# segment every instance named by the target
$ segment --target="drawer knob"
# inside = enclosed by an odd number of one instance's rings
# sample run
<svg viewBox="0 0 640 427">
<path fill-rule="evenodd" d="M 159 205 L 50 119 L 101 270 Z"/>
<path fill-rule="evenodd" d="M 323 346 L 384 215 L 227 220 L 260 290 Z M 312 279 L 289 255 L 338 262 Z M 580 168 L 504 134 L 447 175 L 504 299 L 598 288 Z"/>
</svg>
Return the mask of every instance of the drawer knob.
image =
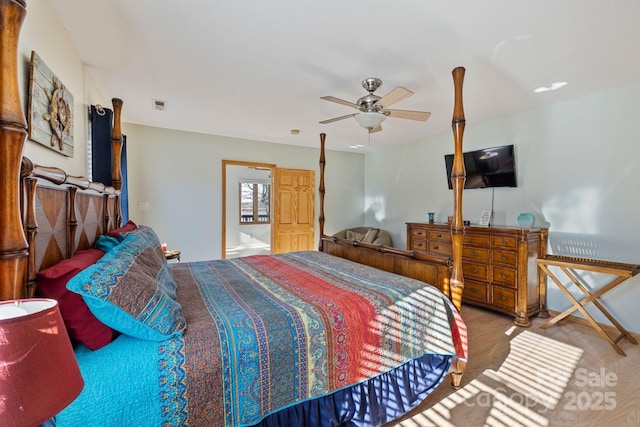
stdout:
<svg viewBox="0 0 640 427">
<path fill-rule="evenodd" d="M 472 288 L 471 291 L 471 292 L 475 294 L 479 291 L 475 288 Z"/>
<path fill-rule="evenodd" d="M 439 249 L 439 246 L 435 245 L 437 246 L 434 246 L 434 249 L 437 250 Z"/>
<path fill-rule="evenodd" d="M 506 275 L 503 273 L 501 273 L 501 277 L 502 279 L 506 279 Z"/>
<path fill-rule="evenodd" d="M 502 301 L 506 300 L 506 297 L 504 295 L 500 295 L 500 300 Z"/>
<path fill-rule="evenodd" d="M 473 251 L 472 254 L 472 256 L 477 257 L 478 255 L 479 254 L 475 251 Z"/>
<path fill-rule="evenodd" d="M 502 245 L 506 245 L 506 241 L 504 240 L 502 240 Z"/>
<path fill-rule="evenodd" d="M 473 273 L 477 273 L 478 272 L 477 268 L 473 268 L 472 271 Z"/>
<path fill-rule="evenodd" d="M 442 235 L 441 234 L 437 234 L 437 238 L 442 238 Z"/>
<path fill-rule="evenodd" d="M 506 260 L 506 256 L 505 255 L 501 255 L 501 260 Z"/>
</svg>

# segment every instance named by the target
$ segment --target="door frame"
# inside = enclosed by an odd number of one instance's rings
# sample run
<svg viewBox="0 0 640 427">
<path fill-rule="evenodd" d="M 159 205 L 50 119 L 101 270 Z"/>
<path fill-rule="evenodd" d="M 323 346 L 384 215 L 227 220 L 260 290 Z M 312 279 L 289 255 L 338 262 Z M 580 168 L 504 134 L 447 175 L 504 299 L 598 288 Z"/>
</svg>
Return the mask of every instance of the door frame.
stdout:
<svg viewBox="0 0 640 427">
<path fill-rule="evenodd" d="M 221 258 L 226 259 L 226 218 L 227 198 L 227 194 L 226 190 L 227 186 L 226 178 L 227 170 L 227 166 L 241 166 L 268 169 L 271 171 L 271 183 L 270 187 L 271 191 L 270 198 L 270 212 L 273 212 L 273 171 L 277 166 L 274 164 L 242 161 L 230 160 L 223 160 L 222 161 L 222 236 L 222 245 Z M 273 216 L 270 219 L 270 227 L 273 228 Z"/>
</svg>

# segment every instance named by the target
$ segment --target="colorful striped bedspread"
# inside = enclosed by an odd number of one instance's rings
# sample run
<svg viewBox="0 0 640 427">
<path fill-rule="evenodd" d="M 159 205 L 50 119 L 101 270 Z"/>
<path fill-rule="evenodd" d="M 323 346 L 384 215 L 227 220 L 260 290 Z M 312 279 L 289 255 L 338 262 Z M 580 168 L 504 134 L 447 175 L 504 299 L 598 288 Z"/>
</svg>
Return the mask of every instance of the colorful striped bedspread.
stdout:
<svg viewBox="0 0 640 427">
<path fill-rule="evenodd" d="M 358 264 L 321 252 L 309 251 L 266 256 L 253 256 L 235 259 L 172 264 L 173 273 L 178 286 L 178 297 L 187 320 L 187 331 L 182 337 L 155 344 L 155 354 L 147 357 L 159 376 L 153 406 L 158 408 L 162 425 L 246 426 L 255 424 L 273 411 L 353 385 L 393 369 L 414 358 L 433 353 L 467 358 L 466 326 L 450 301 L 436 288 L 417 281 Z"/>
</svg>

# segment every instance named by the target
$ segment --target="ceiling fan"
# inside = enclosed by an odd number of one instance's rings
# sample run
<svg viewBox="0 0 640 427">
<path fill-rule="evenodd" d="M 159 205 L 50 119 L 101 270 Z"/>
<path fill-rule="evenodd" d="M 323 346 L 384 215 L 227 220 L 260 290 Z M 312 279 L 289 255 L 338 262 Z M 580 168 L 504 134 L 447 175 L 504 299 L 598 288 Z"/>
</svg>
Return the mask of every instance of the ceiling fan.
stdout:
<svg viewBox="0 0 640 427">
<path fill-rule="evenodd" d="M 377 78 L 368 78 L 362 81 L 362 86 L 370 93 L 358 99 L 356 103 L 349 102 L 332 96 L 323 96 L 322 99 L 355 108 L 360 112 L 324 120 L 319 123 L 326 124 L 353 117 L 363 128 L 368 129 L 369 133 L 378 132 L 382 130 L 381 123 L 385 120 L 387 116 L 391 117 L 421 121 L 426 121 L 430 116 L 431 112 L 390 109 L 388 107 L 414 94 L 405 88 L 400 86 L 395 88 L 385 95 L 381 97 L 373 93 L 383 84 L 381 80 Z"/>
</svg>

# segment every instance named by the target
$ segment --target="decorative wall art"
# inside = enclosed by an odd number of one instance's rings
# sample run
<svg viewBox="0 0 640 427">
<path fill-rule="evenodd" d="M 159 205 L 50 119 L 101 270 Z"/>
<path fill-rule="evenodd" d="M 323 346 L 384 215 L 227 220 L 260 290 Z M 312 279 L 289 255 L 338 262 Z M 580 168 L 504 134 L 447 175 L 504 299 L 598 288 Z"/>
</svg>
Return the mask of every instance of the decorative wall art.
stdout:
<svg viewBox="0 0 640 427">
<path fill-rule="evenodd" d="M 73 138 L 74 130 L 74 103 L 73 96 L 59 79 L 47 66 L 36 53 L 32 50 L 30 69 L 28 112 L 28 135 L 29 139 L 69 157 L 73 157 L 74 151 L 74 142 Z"/>
</svg>

